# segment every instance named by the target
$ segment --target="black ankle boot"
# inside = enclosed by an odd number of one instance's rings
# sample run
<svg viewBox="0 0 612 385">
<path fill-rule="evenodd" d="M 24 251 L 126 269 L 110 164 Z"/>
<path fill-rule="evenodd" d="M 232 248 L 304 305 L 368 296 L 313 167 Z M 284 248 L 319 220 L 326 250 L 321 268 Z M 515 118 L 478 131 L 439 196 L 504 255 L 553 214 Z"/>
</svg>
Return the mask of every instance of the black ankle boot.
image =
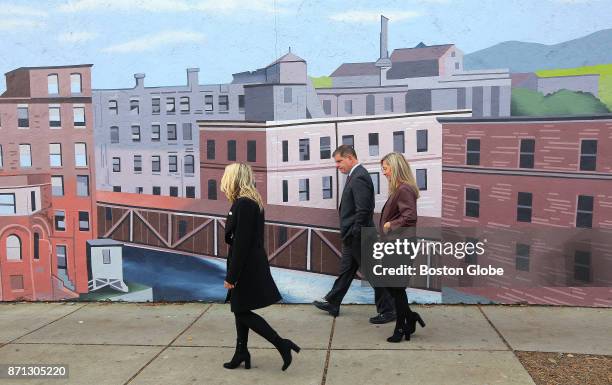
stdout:
<svg viewBox="0 0 612 385">
<path fill-rule="evenodd" d="M 274 339 L 273 344 L 279 352 L 283 360 L 283 364 L 282 369 L 284 371 L 291 365 L 292 359 L 291 350 L 296 351 L 294 352 L 299 353 L 300 347 L 288 339 L 284 339 L 278 336 Z"/>
<path fill-rule="evenodd" d="M 228 369 L 234 369 L 238 367 L 243 361 L 245 364 L 245 369 L 250 369 L 251 364 L 250 355 L 247 349 L 247 341 L 237 340 L 235 353 L 231 360 L 231 361 L 224 363 L 223 366 Z"/>
<path fill-rule="evenodd" d="M 407 335 L 406 339 L 409 340 L 409 334 L 413 334 L 415 332 L 416 328 L 416 323 L 418 322 L 421 327 L 425 327 L 425 323 L 419 314 L 415 312 L 411 312 L 408 316 L 408 335 Z"/>
<path fill-rule="evenodd" d="M 387 340 L 389 342 L 396 343 L 401 342 L 401 341 L 405 334 L 406 340 L 410 340 L 410 335 L 407 331 L 406 325 L 403 326 L 405 327 L 399 328 L 395 328 L 392 336 L 388 337 Z"/>
<path fill-rule="evenodd" d="M 397 343 L 401 341 L 404 336 L 406 336 L 406 340 L 410 340 L 409 325 L 407 321 L 410 317 L 407 317 L 402 314 L 398 314 L 393 334 L 392 336 L 387 338 L 387 342 Z"/>
</svg>

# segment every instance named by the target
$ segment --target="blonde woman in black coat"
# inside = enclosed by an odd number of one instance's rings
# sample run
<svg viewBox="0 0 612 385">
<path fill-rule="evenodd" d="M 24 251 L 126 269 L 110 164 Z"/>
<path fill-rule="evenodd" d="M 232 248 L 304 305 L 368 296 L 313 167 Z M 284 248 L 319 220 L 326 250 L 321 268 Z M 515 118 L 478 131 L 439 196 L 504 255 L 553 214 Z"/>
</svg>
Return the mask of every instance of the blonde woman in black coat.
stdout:
<svg viewBox="0 0 612 385">
<path fill-rule="evenodd" d="M 230 246 L 227 262 L 227 273 L 224 284 L 228 291 L 227 299 L 231 304 L 231 310 L 235 316 L 237 338 L 235 354 L 231 360 L 223 365 L 226 369 L 234 369 L 244 362 L 246 370 L 250 368 L 250 356 L 247 346 L 249 329 L 253 330 L 274 345 L 281 355 L 283 360 L 282 371 L 286 370 L 292 362 L 291 349 L 298 353 L 300 348 L 290 340 L 281 338 L 269 324 L 252 310 L 268 306 L 281 300 L 281 296 L 272 277 L 264 245 L 264 216 L 262 199 L 255 187 L 252 169 L 248 164 L 235 163 L 227 166 L 221 181 L 221 190 L 232 204 L 226 220 L 225 240 Z"/>
</svg>

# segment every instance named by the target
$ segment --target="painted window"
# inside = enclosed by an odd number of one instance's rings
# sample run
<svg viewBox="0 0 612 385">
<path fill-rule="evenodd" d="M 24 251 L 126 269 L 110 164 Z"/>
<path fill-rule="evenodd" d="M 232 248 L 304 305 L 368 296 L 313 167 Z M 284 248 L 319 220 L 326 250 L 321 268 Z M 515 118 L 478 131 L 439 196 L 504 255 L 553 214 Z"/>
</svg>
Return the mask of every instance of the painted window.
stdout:
<svg viewBox="0 0 612 385">
<path fill-rule="evenodd" d="M 81 74 L 77 73 L 74 73 L 70 75 L 71 85 L 71 93 L 74 94 L 78 94 L 82 93 L 82 78 Z"/>
<path fill-rule="evenodd" d="M 478 218 L 479 216 L 480 193 L 479 189 L 473 188 L 465 188 L 465 216 Z"/>
<path fill-rule="evenodd" d="M 61 167 L 62 165 L 62 152 L 61 143 L 50 143 L 49 146 L 49 157 L 50 167 Z"/>
<path fill-rule="evenodd" d="M 51 74 L 47 76 L 48 86 L 48 94 L 51 95 L 55 95 L 59 94 L 58 74 Z"/>
<path fill-rule="evenodd" d="M 22 254 L 21 241 L 19 237 L 15 235 L 9 235 L 6 240 L 6 254 L 8 260 L 22 260 Z"/>
<path fill-rule="evenodd" d="M 325 199 L 331 199 L 333 195 L 332 186 L 332 176 L 323 176 L 322 179 L 322 198 Z"/>
</svg>

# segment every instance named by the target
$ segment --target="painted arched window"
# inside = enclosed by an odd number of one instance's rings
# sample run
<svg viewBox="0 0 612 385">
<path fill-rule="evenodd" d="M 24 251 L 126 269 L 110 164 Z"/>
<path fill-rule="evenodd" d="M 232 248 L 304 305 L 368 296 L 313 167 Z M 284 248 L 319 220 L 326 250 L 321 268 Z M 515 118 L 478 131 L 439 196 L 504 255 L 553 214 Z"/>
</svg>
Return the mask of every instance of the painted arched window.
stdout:
<svg viewBox="0 0 612 385">
<path fill-rule="evenodd" d="M 11 235 L 7 237 L 6 244 L 6 251 L 8 260 L 22 260 L 21 249 L 21 241 L 19 237 L 15 235 Z"/>
<path fill-rule="evenodd" d="M 34 259 L 39 259 L 40 257 L 40 234 L 36 232 L 35 234 L 34 232 Z"/>
<path fill-rule="evenodd" d="M 48 94 L 51 95 L 55 95 L 59 94 L 58 74 L 49 74 L 48 77 Z"/>
<path fill-rule="evenodd" d="M 77 73 L 73 73 L 70 75 L 71 83 L 71 93 L 73 94 L 77 94 L 82 93 L 82 78 L 81 74 Z"/>
</svg>

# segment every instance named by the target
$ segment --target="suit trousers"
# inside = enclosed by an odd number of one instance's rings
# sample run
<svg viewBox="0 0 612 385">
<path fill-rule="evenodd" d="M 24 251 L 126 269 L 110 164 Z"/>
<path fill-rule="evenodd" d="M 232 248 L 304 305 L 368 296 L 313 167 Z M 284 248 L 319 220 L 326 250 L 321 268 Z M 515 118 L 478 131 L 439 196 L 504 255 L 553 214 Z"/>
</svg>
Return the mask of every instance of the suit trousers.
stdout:
<svg viewBox="0 0 612 385">
<path fill-rule="evenodd" d="M 343 240 L 341 252 L 340 269 L 339 275 L 335 281 L 331 289 L 325 297 L 325 300 L 334 305 L 340 305 L 350 286 L 360 266 L 361 261 L 354 256 L 351 244 L 346 244 Z M 378 313 L 395 312 L 394 301 L 388 291 L 383 288 L 374 287 L 376 308 Z"/>
</svg>

